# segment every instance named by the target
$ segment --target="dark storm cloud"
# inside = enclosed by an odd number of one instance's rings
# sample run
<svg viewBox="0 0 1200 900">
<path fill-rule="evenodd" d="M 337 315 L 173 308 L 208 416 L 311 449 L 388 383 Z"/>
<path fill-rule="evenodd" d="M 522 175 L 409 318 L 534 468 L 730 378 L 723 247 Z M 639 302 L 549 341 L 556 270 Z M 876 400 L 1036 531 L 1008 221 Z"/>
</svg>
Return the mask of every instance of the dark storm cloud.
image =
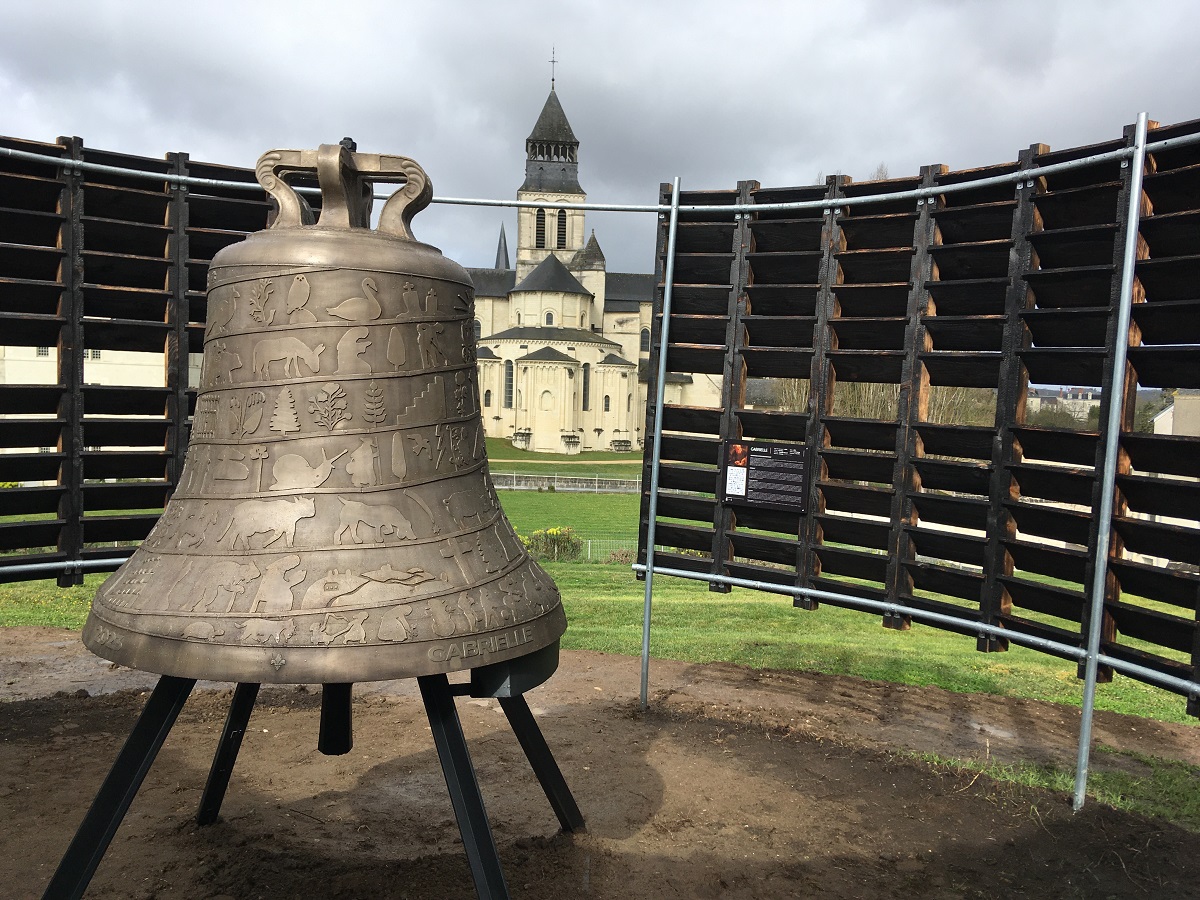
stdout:
<svg viewBox="0 0 1200 900">
<path fill-rule="evenodd" d="M 660 183 L 679 175 L 685 188 L 733 188 L 739 179 L 756 178 L 766 185 L 804 184 L 837 170 L 863 180 L 883 161 L 893 175 L 912 174 L 929 162 L 961 168 L 1004 162 L 1034 141 L 1064 147 L 1111 139 L 1143 109 L 1166 124 L 1196 117 L 1200 62 L 1193 45 L 1200 13 L 1189 3 L 1123 2 L 796 3 L 638 2 L 630 0 L 550 6 L 530 2 L 414 4 L 348 1 L 341 4 L 220 2 L 192 5 L 184 15 L 162 4 L 101 2 L 64 8 L 11 3 L 0 14 L 0 89 L 8 99 L 1 133 L 50 142 L 59 134 L 80 134 L 90 146 L 155 157 L 182 149 L 196 159 L 248 166 L 268 147 L 305 147 L 351 135 L 365 151 L 403 152 L 427 166 L 440 196 L 512 198 L 523 177 L 524 141 L 547 95 L 551 44 L 558 48 L 558 93 L 581 145 L 581 181 L 592 201 L 653 203 Z M 501 221 L 514 238 L 515 211 L 435 207 L 418 219 L 418 233 L 467 265 L 490 265 Z M 654 218 L 590 214 L 611 268 L 648 271 L 653 255 Z"/>
</svg>

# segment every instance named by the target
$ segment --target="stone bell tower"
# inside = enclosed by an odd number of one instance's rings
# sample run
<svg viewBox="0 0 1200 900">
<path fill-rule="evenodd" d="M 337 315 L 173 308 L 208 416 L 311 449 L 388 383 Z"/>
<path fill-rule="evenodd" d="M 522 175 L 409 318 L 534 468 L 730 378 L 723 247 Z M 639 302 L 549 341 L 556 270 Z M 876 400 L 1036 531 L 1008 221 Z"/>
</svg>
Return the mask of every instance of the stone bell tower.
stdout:
<svg viewBox="0 0 1200 900">
<path fill-rule="evenodd" d="M 554 203 L 584 203 L 586 196 L 578 181 L 578 143 L 552 85 L 550 93 L 526 143 L 527 156 L 525 180 L 517 194 L 518 200 L 543 201 Z M 583 210 L 541 209 L 521 208 L 518 213 L 516 279 L 519 283 L 552 252 L 567 266 L 584 245 L 586 236 Z"/>
</svg>

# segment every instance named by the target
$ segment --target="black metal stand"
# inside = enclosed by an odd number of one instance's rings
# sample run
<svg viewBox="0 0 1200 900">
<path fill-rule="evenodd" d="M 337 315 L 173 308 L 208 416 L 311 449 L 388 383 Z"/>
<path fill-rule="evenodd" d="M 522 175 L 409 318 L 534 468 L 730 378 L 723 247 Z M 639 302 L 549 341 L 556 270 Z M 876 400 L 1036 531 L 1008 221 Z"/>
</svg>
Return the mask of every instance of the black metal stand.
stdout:
<svg viewBox="0 0 1200 900">
<path fill-rule="evenodd" d="M 522 671 L 518 660 L 492 671 L 474 670 L 471 684 L 451 686 L 445 674 L 417 678 L 478 895 L 483 900 L 502 900 L 509 896 L 481 794 L 454 701 L 455 695 L 496 696 L 565 833 L 584 831 L 584 819 L 535 720 L 519 690 L 529 684 L 540 683 L 557 662 L 557 646 L 550 661 L 531 659 L 529 671 Z M 125 745 L 99 791 L 43 896 L 44 900 L 74 900 L 81 897 L 196 681 L 162 676 Z M 260 686 L 248 683 L 237 686 L 199 807 L 196 821 L 202 826 L 216 822 Z M 332 755 L 348 752 L 352 747 L 351 684 L 324 684 L 319 750 Z M 487 684 L 504 685 L 491 691 Z M 503 676 L 490 682 L 489 676 Z"/>
<path fill-rule="evenodd" d="M 58 867 L 43 896 L 55 900 L 74 900 L 81 897 L 195 683 L 193 679 L 163 676 L 158 683 Z"/>
</svg>

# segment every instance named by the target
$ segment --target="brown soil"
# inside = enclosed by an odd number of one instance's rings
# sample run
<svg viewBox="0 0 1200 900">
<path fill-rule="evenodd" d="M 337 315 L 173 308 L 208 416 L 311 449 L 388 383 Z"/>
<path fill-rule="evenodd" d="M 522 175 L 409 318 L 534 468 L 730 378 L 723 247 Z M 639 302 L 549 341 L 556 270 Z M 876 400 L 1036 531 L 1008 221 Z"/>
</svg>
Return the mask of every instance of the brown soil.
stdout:
<svg viewBox="0 0 1200 900">
<path fill-rule="evenodd" d="M 1200 897 L 1200 835 L 1093 803 L 1074 815 L 1067 797 L 934 769 L 897 751 L 1073 765 L 1079 711 L 1048 704 L 832 677 L 655 661 L 651 710 L 637 711 L 638 660 L 568 651 L 558 673 L 527 697 L 588 821 L 588 833 L 564 837 L 495 701 L 461 699 L 459 708 L 512 894 L 520 898 L 607 897 L 753 898 Z M 431 898 L 475 896 L 455 822 L 413 680 L 355 686 L 355 747 L 348 756 L 324 757 L 315 750 L 320 695 L 301 687 L 263 689 L 218 824 L 199 829 L 192 819 L 229 701 L 229 686 L 202 685 L 193 694 L 91 883 L 88 898 Z M 138 714 L 154 676 L 112 668 L 83 650 L 74 633 L 47 629 L 0 630 L 0 895 L 38 897 Z M 1200 764 L 1198 729 L 1100 713 L 1096 740 L 1110 746 Z"/>
</svg>

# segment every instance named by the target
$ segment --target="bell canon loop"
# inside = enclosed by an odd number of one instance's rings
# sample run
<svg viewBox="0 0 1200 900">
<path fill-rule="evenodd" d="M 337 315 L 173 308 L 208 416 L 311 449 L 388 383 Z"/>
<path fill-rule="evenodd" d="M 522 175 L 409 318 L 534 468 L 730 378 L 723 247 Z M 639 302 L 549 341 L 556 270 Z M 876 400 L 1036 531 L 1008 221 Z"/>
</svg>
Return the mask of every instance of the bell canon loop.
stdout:
<svg viewBox="0 0 1200 900">
<path fill-rule="evenodd" d="M 203 364 L 187 458 L 177 489 L 151 534 L 95 596 L 82 639 L 94 653 L 128 667 L 181 677 L 242 682 L 315 683 L 368 681 L 449 672 L 508 660 L 554 646 L 567 624 L 553 580 L 529 557 L 503 513 L 489 475 L 476 379 L 473 284 L 464 269 L 411 236 L 410 219 L 430 202 L 433 190 L 422 168 L 405 157 L 352 153 L 338 144 L 312 151 L 274 150 L 259 159 L 257 177 L 279 207 L 271 226 L 218 253 L 210 266 Z M 314 172 L 322 189 L 319 221 L 286 178 Z M 404 182 L 380 210 L 378 229 L 370 228 L 373 182 Z"/>
</svg>

